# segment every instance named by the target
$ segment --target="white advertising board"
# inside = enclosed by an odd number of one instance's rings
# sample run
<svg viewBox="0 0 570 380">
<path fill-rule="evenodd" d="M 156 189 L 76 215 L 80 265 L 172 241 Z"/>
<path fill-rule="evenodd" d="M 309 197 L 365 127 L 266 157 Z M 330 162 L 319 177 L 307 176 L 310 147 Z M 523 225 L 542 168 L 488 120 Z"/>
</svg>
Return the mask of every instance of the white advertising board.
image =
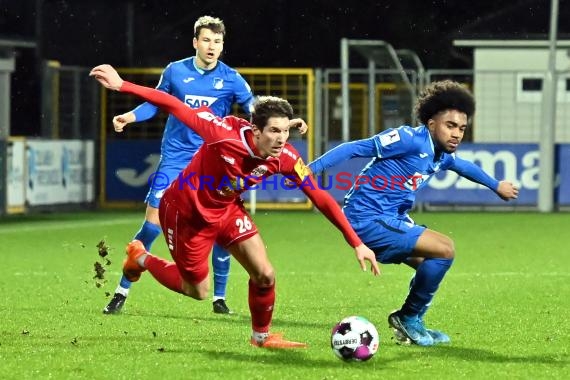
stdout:
<svg viewBox="0 0 570 380">
<path fill-rule="evenodd" d="M 26 200 L 30 206 L 70 203 L 89 202 L 94 199 L 93 179 L 94 175 L 94 156 L 93 141 L 71 140 L 55 140 L 53 141 L 27 141 L 26 146 L 27 170 L 26 181 Z"/>
<path fill-rule="evenodd" d="M 7 213 L 20 213 L 25 211 L 25 184 L 24 180 L 25 174 L 25 138 L 9 138 L 7 142 L 7 158 L 6 163 L 7 167 L 6 190 L 6 209 Z"/>
</svg>

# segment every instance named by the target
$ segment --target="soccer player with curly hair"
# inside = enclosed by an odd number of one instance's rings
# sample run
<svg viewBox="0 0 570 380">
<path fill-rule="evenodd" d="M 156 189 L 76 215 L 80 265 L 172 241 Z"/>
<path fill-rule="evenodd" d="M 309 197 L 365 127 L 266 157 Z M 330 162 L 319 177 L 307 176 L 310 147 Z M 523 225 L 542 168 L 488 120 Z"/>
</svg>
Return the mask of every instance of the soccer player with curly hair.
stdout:
<svg viewBox="0 0 570 380">
<path fill-rule="evenodd" d="M 388 320 L 399 342 L 411 342 L 423 346 L 450 342 L 449 336 L 441 331 L 425 328 L 424 316 L 438 288 L 455 257 L 454 243 L 448 236 L 415 223 L 407 213 L 412 209 L 417 192 L 439 171 L 451 170 L 466 178 L 489 188 L 505 201 L 518 198 L 518 189 L 511 182 L 498 180 L 491 177 L 475 164 L 460 158 L 456 152 L 475 110 L 475 102 L 471 93 L 460 84 L 449 80 L 430 83 L 421 93 L 415 105 L 415 111 L 422 124 L 415 128 L 407 126 L 386 130 L 370 138 L 344 143 L 326 153 L 308 165 L 315 175 L 353 157 L 371 157 L 370 161 L 359 174 L 361 181 L 350 189 L 344 199 L 344 213 L 363 242 L 375 252 L 377 260 L 382 263 L 407 264 L 416 271 L 409 288 L 409 294 L 400 309 L 390 314 Z M 391 179 L 387 186 L 385 179 Z"/>
</svg>

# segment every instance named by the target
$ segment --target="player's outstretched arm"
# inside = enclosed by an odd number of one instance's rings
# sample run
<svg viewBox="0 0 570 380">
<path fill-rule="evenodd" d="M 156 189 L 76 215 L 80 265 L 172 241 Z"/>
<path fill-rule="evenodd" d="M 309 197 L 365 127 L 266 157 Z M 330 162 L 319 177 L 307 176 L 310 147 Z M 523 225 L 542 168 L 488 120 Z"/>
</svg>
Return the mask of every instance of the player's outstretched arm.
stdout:
<svg viewBox="0 0 570 380">
<path fill-rule="evenodd" d="M 122 79 L 114 68 L 109 65 L 99 65 L 92 69 L 89 75 L 94 77 L 105 87 L 112 90 L 117 91 L 119 90 L 123 83 Z M 114 128 L 116 132 L 122 132 L 124 127 L 129 123 L 134 122 L 136 118 L 132 112 L 129 112 L 124 114 L 115 116 L 113 119 Z"/>
<path fill-rule="evenodd" d="M 518 198 L 519 189 L 512 182 L 506 181 L 499 181 L 483 171 L 480 167 L 469 161 L 456 157 L 450 169 L 462 176 L 472 181 L 483 185 L 494 191 L 500 198 L 506 201 Z"/>
<path fill-rule="evenodd" d="M 135 95 L 155 105 L 179 119 L 180 121 L 200 135 L 206 142 L 214 132 L 211 123 L 215 116 L 211 114 L 207 108 L 195 110 L 186 106 L 183 102 L 171 95 L 153 88 L 142 86 L 123 80 L 112 66 L 108 65 L 101 65 L 91 69 L 90 76 L 94 77 L 106 88 Z M 202 113 L 202 117 L 197 116 Z"/>
<path fill-rule="evenodd" d="M 499 197 L 505 201 L 507 201 L 518 198 L 519 188 L 512 183 L 513 182 L 505 181 L 500 181 L 498 187 L 496 191 Z"/>
<path fill-rule="evenodd" d="M 344 143 L 328 151 L 312 162 L 308 164 L 308 166 L 314 174 L 319 174 L 328 168 L 333 167 L 343 162 L 355 157 L 377 157 L 377 152 L 376 147 L 374 142 L 374 138 L 368 138 Z"/>
</svg>

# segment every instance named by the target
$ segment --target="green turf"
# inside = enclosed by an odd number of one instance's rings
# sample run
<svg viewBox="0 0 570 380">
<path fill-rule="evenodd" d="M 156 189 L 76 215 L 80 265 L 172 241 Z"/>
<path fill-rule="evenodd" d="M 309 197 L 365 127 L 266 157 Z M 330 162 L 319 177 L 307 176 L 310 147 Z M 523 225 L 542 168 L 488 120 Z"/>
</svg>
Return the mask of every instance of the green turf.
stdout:
<svg viewBox="0 0 570 380">
<path fill-rule="evenodd" d="M 199 302 L 168 291 L 146 273 L 134 288 L 121 316 L 106 316 L 101 311 L 119 278 L 124 245 L 139 226 L 142 212 L 130 213 L 121 212 L 48 215 L 0 220 L 0 293 L 0 379 L 165 379 L 366 379 L 370 378 L 493 379 L 561 379 L 570 377 L 570 274 L 570 255 L 567 238 L 570 227 L 569 214 L 499 213 L 430 213 L 414 215 L 416 220 L 450 236 L 456 242 L 457 260 L 444 281 L 425 322 L 450 334 L 452 345 L 427 348 L 399 346 L 393 342 L 386 320 L 388 313 L 402 304 L 411 272 L 407 266 L 382 265 L 383 276 L 375 278 L 369 272 L 361 273 L 350 249 L 335 229 L 318 213 L 262 212 L 255 216 L 277 274 L 277 299 L 272 330 L 284 332 L 288 338 L 308 342 L 308 350 L 274 351 L 249 347 L 250 326 L 247 302 L 247 275 L 233 260 L 227 301 L 237 314 L 229 317 L 212 314 L 210 301 Z M 380 351 L 367 363 L 345 363 L 335 358 L 329 346 L 330 330 L 339 319 L 356 313 L 366 317 L 377 326 L 381 339 Z M 107 283 L 97 289 L 92 265 L 99 259 L 95 245 L 104 237 L 111 248 L 111 264 L 106 273 Z M 160 238 L 152 250 L 167 258 L 165 243 Z"/>
</svg>

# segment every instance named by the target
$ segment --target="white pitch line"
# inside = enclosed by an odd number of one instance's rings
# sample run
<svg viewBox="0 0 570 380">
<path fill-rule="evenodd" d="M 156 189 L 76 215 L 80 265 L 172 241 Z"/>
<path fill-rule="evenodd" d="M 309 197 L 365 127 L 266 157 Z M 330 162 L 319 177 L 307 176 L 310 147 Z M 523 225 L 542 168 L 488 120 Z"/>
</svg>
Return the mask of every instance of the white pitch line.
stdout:
<svg viewBox="0 0 570 380">
<path fill-rule="evenodd" d="M 41 231 L 64 230 L 83 228 L 90 228 L 96 226 L 108 226 L 129 224 L 140 220 L 140 216 L 137 217 L 108 220 L 92 221 L 87 220 L 68 222 L 49 222 L 49 224 L 45 222 L 29 223 L 24 223 L 13 225 L 6 227 L 6 225 L 0 225 L 0 234 L 34 232 Z"/>
</svg>

